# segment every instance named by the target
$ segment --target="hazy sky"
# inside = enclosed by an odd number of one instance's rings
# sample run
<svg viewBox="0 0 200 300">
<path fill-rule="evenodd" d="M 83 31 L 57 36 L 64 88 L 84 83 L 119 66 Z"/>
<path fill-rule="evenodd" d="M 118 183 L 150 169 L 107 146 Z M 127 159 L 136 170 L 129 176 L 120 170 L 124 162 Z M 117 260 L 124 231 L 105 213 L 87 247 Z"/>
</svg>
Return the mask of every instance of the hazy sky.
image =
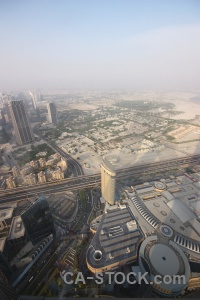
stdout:
<svg viewBox="0 0 200 300">
<path fill-rule="evenodd" d="M 200 0 L 148 0 L 144 1 L 124 0 L 54 0 L 0 0 L 0 91 L 13 89 L 62 88 L 135 88 L 154 89 L 199 90 L 200 84 Z"/>
</svg>

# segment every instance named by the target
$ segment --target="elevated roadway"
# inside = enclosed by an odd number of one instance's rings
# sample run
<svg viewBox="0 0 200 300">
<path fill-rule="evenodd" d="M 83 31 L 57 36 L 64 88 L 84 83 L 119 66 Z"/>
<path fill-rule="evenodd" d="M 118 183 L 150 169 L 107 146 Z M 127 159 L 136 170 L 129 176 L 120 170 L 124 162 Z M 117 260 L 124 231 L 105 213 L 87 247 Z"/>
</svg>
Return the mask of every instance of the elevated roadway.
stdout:
<svg viewBox="0 0 200 300">
<path fill-rule="evenodd" d="M 18 187 L 14 189 L 0 189 L 0 203 L 4 203 L 8 202 L 17 201 L 31 197 L 37 196 L 39 194 L 43 193 L 48 194 L 70 190 L 75 190 L 92 187 L 96 186 L 100 184 L 101 180 L 100 174 L 86 175 L 79 175 L 79 176 L 58 181 L 50 182 L 43 184 L 38 184 L 34 186 L 30 186 Z M 165 161 L 156 163 L 147 164 L 139 165 L 134 167 L 119 169 L 116 172 L 117 179 L 124 178 L 132 176 L 138 178 L 144 174 L 160 172 L 166 171 L 177 168 L 184 165 L 194 165 L 200 163 L 200 155 L 193 156 Z"/>
</svg>

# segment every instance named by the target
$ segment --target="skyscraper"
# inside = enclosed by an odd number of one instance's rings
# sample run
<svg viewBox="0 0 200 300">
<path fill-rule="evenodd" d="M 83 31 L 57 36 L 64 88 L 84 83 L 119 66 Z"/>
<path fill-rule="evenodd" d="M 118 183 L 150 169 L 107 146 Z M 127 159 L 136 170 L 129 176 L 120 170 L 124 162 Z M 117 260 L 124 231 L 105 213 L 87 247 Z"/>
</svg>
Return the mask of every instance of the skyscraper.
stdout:
<svg viewBox="0 0 200 300">
<path fill-rule="evenodd" d="M 9 108 L 9 102 L 11 98 L 9 95 L 4 95 L 3 100 L 3 109 L 4 117 L 7 116 L 6 121 L 5 119 L 6 123 L 11 120 L 11 118 Z"/>
<path fill-rule="evenodd" d="M 5 110 L 4 109 L 0 109 L 0 115 L 1 121 L 1 125 L 4 125 L 2 126 L 6 125 L 5 112 Z"/>
<path fill-rule="evenodd" d="M 48 116 L 48 120 L 50 123 L 57 124 L 57 114 L 56 107 L 54 103 L 50 102 L 51 103 L 47 103 Z"/>
<path fill-rule="evenodd" d="M 21 217 L 29 238 L 34 245 L 38 243 L 43 239 L 51 234 L 55 235 L 55 229 L 53 219 L 51 214 L 49 205 L 44 195 L 41 195 L 38 199 L 33 202 L 26 210 L 22 212 Z"/>
<path fill-rule="evenodd" d="M 112 164 L 106 159 L 104 159 L 101 165 L 101 188 L 102 196 L 106 202 L 107 202 L 111 205 L 113 205 L 115 202 L 115 193 L 116 177 L 116 173 Z"/>
<path fill-rule="evenodd" d="M 37 93 L 33 93 L 30 91 L 29 90 L 29 94 L 31 97 L 34 109 L 36 110 L 37 108 L 38 101 L 38 97 Z"/>
<path fill-rule="evenodd" d="M 30 124 L 27 114 L 24 104 L 22 100 L 12 100 L 9 105 L 9 107 L 11 118 L 17 141 L 18 144 L 21 145 L 35 141 L 34 140 L 34 138 Z"/>
</svg>

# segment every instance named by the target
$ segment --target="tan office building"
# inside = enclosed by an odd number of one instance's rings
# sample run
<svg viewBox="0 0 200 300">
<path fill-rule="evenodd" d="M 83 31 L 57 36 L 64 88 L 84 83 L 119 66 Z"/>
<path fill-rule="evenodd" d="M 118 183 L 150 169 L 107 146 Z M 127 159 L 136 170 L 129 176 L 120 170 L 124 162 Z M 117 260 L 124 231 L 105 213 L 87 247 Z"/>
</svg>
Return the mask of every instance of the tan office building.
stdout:
<svg viewBox="0 0 200 300">
<path fill-rule="evenodd" d="M 114 168 L 112 164 L 106 159 L 104 159 L 101 165 L 101 188 L 102 196 L 106 202 L 110 204 L 110 205 L 114 205 L 115 201 L 115 195 L 116 177 L 116 173 Z"/>
</svg>

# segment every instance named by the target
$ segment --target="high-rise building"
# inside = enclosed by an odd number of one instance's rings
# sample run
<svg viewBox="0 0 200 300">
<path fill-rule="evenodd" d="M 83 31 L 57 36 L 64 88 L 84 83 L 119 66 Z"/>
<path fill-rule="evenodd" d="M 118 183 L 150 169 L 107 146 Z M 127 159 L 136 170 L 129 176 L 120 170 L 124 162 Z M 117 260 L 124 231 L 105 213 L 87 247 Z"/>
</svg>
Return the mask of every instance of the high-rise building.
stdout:
<svg viewBox="0 0 200 300">
<path fill-rule="evenodd" d="M 46 167 L 46 160 L 44 158 L 41 158 L 38 160 L 40 167 Z"/>
<path fill-rule="evenodd" d="M 12 269 L 9 262 L 9 246 L 7 242 L 7 236 L 12 220 L 14 208 L 7 208 L 5 209 L 1 207 L 0 214 L 0 270 L 8 277 L 11 275 Z M 0 298 L 1 300 L 1 295 Z"/>
<path fill-rule="evenodd" d="M 4 109 L 0 109 L 0 115 L 1 121 L 1 125 L 6 125 L 5 112 L 5 110 Z"/>
<path fill-rule="evenodd" d="M 32 142 L 34 141 L 34 137 L 27 114 L 24 104 L 22 100 L 12 100 L 9 105 L 10 113 L 13 126 L 18 144 L 21 145 Z"/>
<path fill-rule="evenodd" d="M 41 171 L 41 172 L 38 173 L 38 179 L 39 183 L 46 183 L 46 177 L 45 173 Z"/>
<path fill-rule="evenodd" d="M 38 169 L 38 161 L 37 160 L 33 160 L 29 163 L 32 168 L 36 170 Z"/>
<path fill-rule="evenodd" d="M 24 177 L 24 182 L 28 185 L 36 185 L 37 181 L 36 183 L 36 175 L 33 173 L 29 174 Z"/>
<path fill-rule="evenodd" d="M 15 166 L 12 168 L 12 170 L 13 176 L 16 177 L 20 176 L 20 171 L 19 167 Z"/>
<path fill-rule="evenodd" d="M 14 177 L 12 176 L 10 176 L 10 177 L 6 179 L 6 184 L 9 189 L 16 188 L 16 182 Z"/>
<path fill-rule="evenodd" d="M 4 149 L 0 148 L 0 166 L 4 164 L 3 157 L 3 150 Z"/>
<path fill-rule="evenodd" d="M 11 120 L 11 118 L 9 108 L 9 101 L 11 100 L 11 96 L 7 95 L 4 95 L 3 98 L 3 106 L 4 114 L 6 121 L 6 123 L 9 123 L 7 122 Z M 7 115 L 7 119 L 6 117 Z"/>
<path fill-rule="evenodd" d="M 34 109 L 36 110 L 37 109 L 38 101 L 38 97 L 37 93 L 33 93 L 30 91 L 29 90 L 29 94 L 31 97 Z"/>
<path fill-rule="evenodd" d="M 7 241 L 9 252 L 9 260 L 12 260 L 17 254 L 25 245 L 27 242 L 27 236 L 26 234 L 24 225 L 20 216 L 16 216 L 12 218 L 12 220 L 8 236 L 7 237 Z"/>
<path fill-rule="evenodd" d="M 64 172 L 59 168 L 61 167 L 56 167 L 56 168 L 52 173 L 52 178 L 55 179 L 61 179 L 59 180 L 64 179 Z"/>
<path fill-rule="evenodd" d="M 42 195 L 32 203 L 26 210 L 22 212 L 21 217 L 23 221 L 25 228 L 29 238 L 34 245 L 38 243 L 43 239 L 51 234 L 55 235 L 55 229 L 53 219 L 51 214 L 49 205 L 44 195 Z"/>
<path fill-rule="evenodd" d="M 67 169 L 67 161 L 66 160 L 62 158 L 60 162 L 57 163 L 57 166 L 60 167 L 63 172 L 65 172 Z"/>
<path fill-rule="evenodd" d="M 106 202 L 112 205 L 115 203 L 115 193 L 116 177 L 116 173 L 112 164 L 106 159 L 104 159 L 101 165 L 101 188 L 102 196 Z"/>
<path fill-rule="evenodd" d="M 48 120 L 50 123 L 57 124 L 57 114 L 56 107 L 54 103 L 50 102 L 51 103 L 47 103 L 48 116 Z"/>
</svg>

